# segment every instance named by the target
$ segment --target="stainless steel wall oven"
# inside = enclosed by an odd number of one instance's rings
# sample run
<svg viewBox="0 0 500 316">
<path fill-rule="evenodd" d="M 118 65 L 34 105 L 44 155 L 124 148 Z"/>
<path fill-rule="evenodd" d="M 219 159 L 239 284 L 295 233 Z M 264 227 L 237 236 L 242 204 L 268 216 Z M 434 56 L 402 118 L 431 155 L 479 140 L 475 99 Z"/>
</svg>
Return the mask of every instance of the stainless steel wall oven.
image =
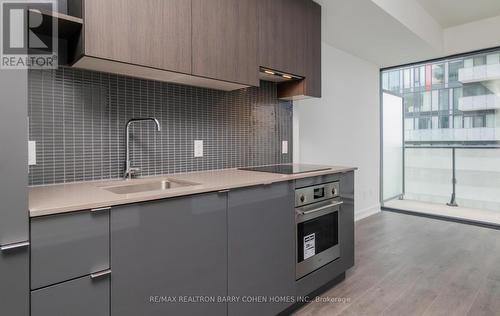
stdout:
<svg viewBox="0 0 500 316">
<path fill-rule="evenodd" d="M 296 241 L 296 279 L 299 279 L 340 257 L 339 236 L 339 213 L 341 209 L 342 200 L 339 196 L 339 182 L 337 181 L 296 189 L 295 194 Z"/>
</svg>

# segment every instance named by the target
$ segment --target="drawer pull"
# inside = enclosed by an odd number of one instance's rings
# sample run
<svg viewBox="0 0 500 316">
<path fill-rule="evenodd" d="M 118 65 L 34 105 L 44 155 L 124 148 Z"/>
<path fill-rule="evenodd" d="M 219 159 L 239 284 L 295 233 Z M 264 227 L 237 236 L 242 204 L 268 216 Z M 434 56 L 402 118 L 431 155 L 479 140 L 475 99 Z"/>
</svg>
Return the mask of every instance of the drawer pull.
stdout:
<svg viewBox="0 0 500 316">
<path fill-rule="evenodd" d="M 30 242 L 28 241 L 24 241 L 26 242 L 22 242 L 10 244 L 0 246 L 0 250 L 3 251 L 13 250 L 16 249 L 26 247 L 30 245 Z"/>
<path fill-rule="evenodd" d="M 336 202 L 317 208 L 312 210 L 306 211 L 299 211 L 300 215 L 306 215 L 314 213 L 325 209 L 341 205 L 342 203 L 343 205 L 343 201 L 338 201 L 340 202 Z"/>
<path fill-rule="evenodd" d="M 103 207 L 99 208 L 91 209 L 90 212 L 95 213 L 105 211 L 107 211 L 111 209 L 111 207 Z"/>
<path fill-rule="evenodd" d="M 90 277 L 91 279 L 95 279 L 100 278 L 104 276 L 112 274 L 111 273 L 111 269 L 107 269 L 107 270 L 102 271 L 90 274 Z"/>
</svg>

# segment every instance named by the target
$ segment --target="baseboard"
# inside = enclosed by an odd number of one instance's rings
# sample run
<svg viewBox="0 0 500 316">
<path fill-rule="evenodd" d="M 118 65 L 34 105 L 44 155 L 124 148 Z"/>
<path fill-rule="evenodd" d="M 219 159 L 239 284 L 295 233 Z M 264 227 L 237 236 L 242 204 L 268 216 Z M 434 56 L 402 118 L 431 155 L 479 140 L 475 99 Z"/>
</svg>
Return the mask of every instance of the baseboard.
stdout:
<svg viewBox="0 0 500 316">
<path fill-rule="evenodd" d="M 367 208 L 360 210 L 355 211 L 355 221 L 358 221 L 365 218 L 375 214 L 381 212 L 381 208 L 379 204 L 376 205 L 368 208 Z"/>
</svg>

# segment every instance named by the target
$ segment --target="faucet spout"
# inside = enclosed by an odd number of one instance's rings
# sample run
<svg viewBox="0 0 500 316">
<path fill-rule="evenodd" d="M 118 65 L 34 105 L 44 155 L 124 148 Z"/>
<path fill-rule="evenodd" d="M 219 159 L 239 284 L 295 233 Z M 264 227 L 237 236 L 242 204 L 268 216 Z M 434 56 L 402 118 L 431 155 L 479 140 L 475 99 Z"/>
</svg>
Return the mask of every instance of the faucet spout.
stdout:
<svg viewBox="0 0 500 316">
<path fill-rule="evenodd" d="M 152 117 L 148 117 L 144 118 L 133 118 L 128 121 L 126 125 L 126 157 L 124 177 L 126 179 L 131 179 L 139 169 L 137 168 L 131 168 L 130 153 L 130 127 L 134 122 L 147 121 L 153 121 L 155 124 L 156 129 L 159 133 L 161 130 L 161 126 L 159 122 L 156 118 Z"/>
</svg>

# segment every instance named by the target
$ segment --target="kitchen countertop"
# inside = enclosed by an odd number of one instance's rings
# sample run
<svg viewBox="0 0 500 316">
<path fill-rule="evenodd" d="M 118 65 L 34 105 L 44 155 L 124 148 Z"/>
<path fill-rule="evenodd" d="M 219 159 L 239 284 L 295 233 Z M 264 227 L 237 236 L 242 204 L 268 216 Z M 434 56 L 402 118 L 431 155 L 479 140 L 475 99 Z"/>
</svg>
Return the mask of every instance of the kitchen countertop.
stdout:
<svg viewBox="0 0 500 316">
<path fill-rule="evenodd" d="M 316 176 L 354 171 L 356 167 L 340 166 L 317 166 L 331 168 L 326 170 L 289 175 L 231 169 L 168 175 L 140 178 L 131 180 L 104 180 L 52 185 L 34 186 L 29 187 L 29 211 L 30 217 L 34 217 L 97 208 L 106 207 L 188 195 L 232 189 L 236 188 L 291 180 Z M 137 184 L 163 180 L 168 179 L 195 183 L 195 185 L 173 188 L 162 191 L 151 191 L 126 194 L 118 194 L 105 190 L 104 187 L 109 187 L 137 183 Z"/>
</svg>

